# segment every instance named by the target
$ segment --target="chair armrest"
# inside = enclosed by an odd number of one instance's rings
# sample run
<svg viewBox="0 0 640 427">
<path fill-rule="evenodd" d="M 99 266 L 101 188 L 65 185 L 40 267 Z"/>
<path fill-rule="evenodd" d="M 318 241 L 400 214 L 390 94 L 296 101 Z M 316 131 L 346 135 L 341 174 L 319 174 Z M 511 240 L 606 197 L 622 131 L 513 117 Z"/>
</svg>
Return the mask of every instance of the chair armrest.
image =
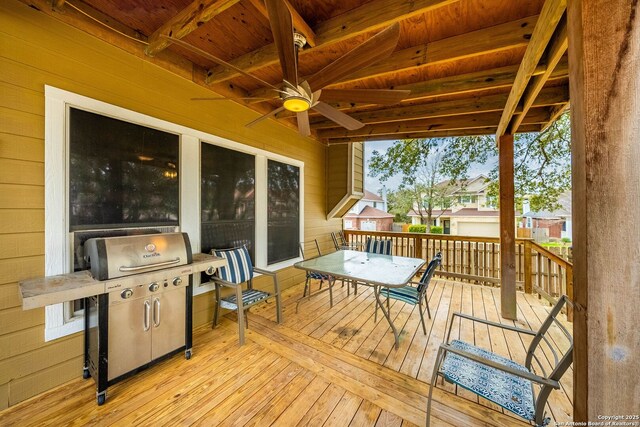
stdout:
<svg viewBox="0 0 640 427">
<path fill-rule="evenodd" d="M 272 276 L 276 276 L 276 273 L 268 270 L 262 269 L 257 267 L 253 267 L 253 271 L 256 273 Z"/>
<path fill-rule="evenodd" d="M 238 286 L 239 285 L 219 278 L 215 276 L 211 276 L 211 282 L 217 283 L 223 286 L 234 288 Z"/>
<path fill-rule="evenodd" d="M 560 388 L 558 381 L 552 380 L 526 371 L 522 371 L 500 363 L 490 360 L 481 357 L 453 347 L 447 344 L 441 344 L 439 348 L 446 353 L 447 351 L 456 354 L 460 356 L 499 370 L 528 380 L 543 385 L 550 386 L 556 389 Z"/>
<path fill-rule="evenodd" d="M 529 330 L 512 326 L 499 323 L 476 317 L 462 313 L 458 312 L 454 312 L 452 316 L 448 334 L 447 335 L 447 342 L 449 341 L 449 337 L 452 323 L 455 317 L 459 317 L 473 321 L 500 328 L 516 332 L 534 336 L 538 333 L 535 331 Z"/>
</svg>

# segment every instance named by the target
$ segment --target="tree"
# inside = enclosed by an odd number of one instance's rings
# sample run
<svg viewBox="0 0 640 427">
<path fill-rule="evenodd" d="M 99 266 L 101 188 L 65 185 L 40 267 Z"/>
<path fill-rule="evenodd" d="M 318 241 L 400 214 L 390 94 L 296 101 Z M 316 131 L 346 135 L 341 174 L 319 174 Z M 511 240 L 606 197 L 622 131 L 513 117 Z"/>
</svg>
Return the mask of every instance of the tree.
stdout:
<svg viewBox="0 0 640 427">
<path fill-rule="evenodd" d="M 485 162 L 492 148 L 495 153 L 495 144 L 489 145 L 485 139 L 477 137 L 456 138 L 456 144 L 452 144 L 452 139 L 416 139 L 396 141 L 384 154 L 374 150 L 370 164 L 370 176 L 377 177 L 383 182 L 396 175 L 402 175 L 402 182 L 397 191 L 393 193 L 394 207 L 413 209 L 420 215 L 422 221 L 431 225 L 435 208 L 446 209 L 451 206 L 451 200 L 448 196 L 448 190 L 467 177 L 467 172 L 471 164 Z"/>
<path fill-rule="evenodd" d="M 484 164 L 490 161 L 495 164 L 489 175 L 491 182 L 487 196 L 497 200 L 499 191 L 497 180 L 498 175 L 497 146 L 494 135 L 486 136 L 402 140 L 396 142 L 383 153 L 374 151 L 369 164 L 370 176 L 377 177 L 383 182 L 396 175 L 402 175 L 402 182 L 398 189 L 399 197 L 406 199 L 411 198 L 411 205 L 424 220 L 431 223 L 433 208 L 438 207 L 446 208 L 448 199 L 445 195 L 451 186 L 458 185 L 466 178 L 470 167 L 476 164 Z M 514 139 L 515 149 L 514 173 L 516 202 L 520 205 L 524 196 L 529 196 L 532 210 L 553 210 L 558 207 L 558 196 L 569 189 L 571 185 L 570 154 L 570 129 L 569 114 L 565 113 L 542 133 L 516 134 Z"/>
</svg>

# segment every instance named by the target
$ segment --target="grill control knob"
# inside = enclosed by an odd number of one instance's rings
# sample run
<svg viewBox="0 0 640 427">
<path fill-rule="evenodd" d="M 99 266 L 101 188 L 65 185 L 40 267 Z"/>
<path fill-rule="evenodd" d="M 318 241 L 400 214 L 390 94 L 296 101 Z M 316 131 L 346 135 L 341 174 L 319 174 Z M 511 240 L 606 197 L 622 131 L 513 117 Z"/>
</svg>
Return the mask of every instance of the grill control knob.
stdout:
<svg viewBox="0 0 640 427">
<path fill-rule="evenodd" d="M 172 282 L 174 286 L 178 286 L 182 283 L 182 279 L 179 277 L 175 277 L 177 278 L 174 278 Z"/>
<path fill-rule="evenodd" d="M 154 282 L 149 285 L 149 291 L 154 292 L 158 290 L 159 288 L 159 284 L 156 282 Z"/>
<path fill-rule="evenodd" d="M 133 294 L 133 290 L 129 288 L 127 288 L 121 292 L 121 297 L 122 299 L 126 299 L 130 298 Z"/>
</svg>

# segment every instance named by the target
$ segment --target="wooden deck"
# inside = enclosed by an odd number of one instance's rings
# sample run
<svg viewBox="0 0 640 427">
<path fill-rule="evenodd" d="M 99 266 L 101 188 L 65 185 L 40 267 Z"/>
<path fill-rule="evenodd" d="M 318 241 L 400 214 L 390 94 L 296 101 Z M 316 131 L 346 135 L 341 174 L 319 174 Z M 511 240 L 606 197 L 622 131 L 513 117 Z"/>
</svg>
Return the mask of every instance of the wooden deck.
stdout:
<svg viewBox="0 0 640 427">
<path fill-rule="evenodd" d="M 295 314 L 295 301 L 302 293 L 301 285 L 283 292 L 285 324 L 275 325 L 273 303 L 252 309 L 246 346 L 237 347 L 237 325 L 227 317 L 218 329 L 200 328 L 194 334 L 194 356 L 188 362 L 181 356 L 175 356 L 131 378 L 109 388 L 107 403 L 99 408 L 95 403 L 95 386 L 92 380 L 78 379 L 0 413 L 0 425 L 256 425 L 401 426 L 424 425 L 427 395 L 436 351 L 444 336 L 448 317 L 455 310 L 498 321 L 499 289 L 434 279 L 429 292 L 433 320 L 427 322 L 427 337 L 423 333 L 412 306 L 396 302 L 390 307 L 396 326 L 402 328 L 400 349 L 393 350 L 393 337 L 384 319 L 373 322 L 373 297 L 369 288 L 360 287 L 358 295 L 346 296 L 346 288 L 337 287 L 334 293 L 334 307 L 330 309 L 327 292 L 301 304 L 299 313 Z M 433 425 L 472 426 L 528 425 L 493 405 L 451 385 L 439 383 L 434 392 Z M 489 330 L 463 323 L 456 326 L 453 334 L 502 354 L 523 360 L 527 343 L 515 334 Z M 547 413 L 556 421 L 572 420 L 572 371 L 564 376 L 561 390 L 552 392 Z M 537 329 L 549 306 L 534 296 L 518 293 L 519 326 Z"/>
</svg>

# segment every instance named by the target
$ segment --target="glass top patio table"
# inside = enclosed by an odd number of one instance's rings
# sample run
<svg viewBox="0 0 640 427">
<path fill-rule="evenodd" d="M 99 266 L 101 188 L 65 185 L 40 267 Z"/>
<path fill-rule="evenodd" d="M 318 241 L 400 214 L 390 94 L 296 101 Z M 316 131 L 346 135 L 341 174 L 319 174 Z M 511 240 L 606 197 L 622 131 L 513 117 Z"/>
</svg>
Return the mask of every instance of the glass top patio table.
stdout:
<svg viewBox="0 0 640 427">
<path fill-rule="evenodd" d="M 322 273 L 338 278 L 354 280 L 368 284 L 390 287 L 402 287 L 408 283 L 426 262 L 422 259 L 376 254 L 351 250 L 341 250 L 315 258 L 298 262 L 294 266 L 300 269 Z"/>
<path fill-rule="evenodd" d="M 326 274 L 330 276 L 330 281 L 339 278 L 355 281 L 374 288 L 376 307 L 380 308 L 391 328 L 395 339 L 395 348 L 399 348 L 399 334 L 390 316 L 389 310 L 385 308 L 380 299 L 379 287 L 404 287 L 427 261 L 422 259 L 385 255 L 349 250 L 339 250 L 333 253 L 298 262 L 294 266 L 304 270 Z M 304 296 L 298 301 L 298 305 L 305 297 Z M 328 288 L 331 293 L 331 282 Z"/>
</svg>

